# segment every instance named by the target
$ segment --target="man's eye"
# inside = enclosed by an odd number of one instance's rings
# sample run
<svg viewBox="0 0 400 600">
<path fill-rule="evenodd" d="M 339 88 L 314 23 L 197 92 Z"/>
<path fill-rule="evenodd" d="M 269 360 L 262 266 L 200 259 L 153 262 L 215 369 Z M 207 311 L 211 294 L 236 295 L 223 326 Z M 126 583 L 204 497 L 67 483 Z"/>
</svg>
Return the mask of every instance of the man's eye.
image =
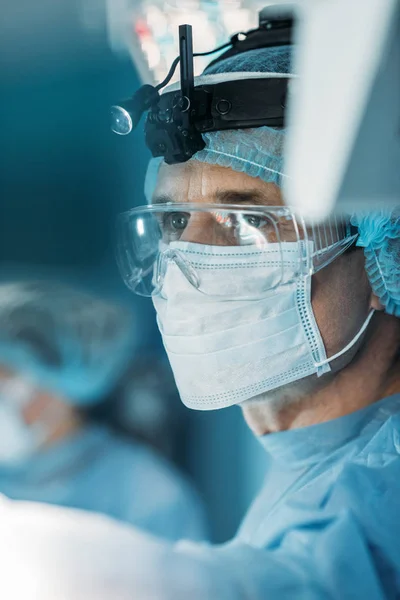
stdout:
<svg viewBox="0 0 400 600">
<path fill-rule="evenodd" d="M 166 217 L 165 224 L 172 230 L 176 231 L 180 231 L 184 230 L 187 226 L 189 221 L 190 215 L 186 213 L 180 212 L 172 213 Z"/>
<path fill-rule="evenodd" d="M 264 217 L 259 216 L 255 215 L 243 215 L 243 218 L 247 224 L 249 224 L 251 227 L 258 228 L 264 227 L 268 222 L 268 220 Z"/>
</svg>

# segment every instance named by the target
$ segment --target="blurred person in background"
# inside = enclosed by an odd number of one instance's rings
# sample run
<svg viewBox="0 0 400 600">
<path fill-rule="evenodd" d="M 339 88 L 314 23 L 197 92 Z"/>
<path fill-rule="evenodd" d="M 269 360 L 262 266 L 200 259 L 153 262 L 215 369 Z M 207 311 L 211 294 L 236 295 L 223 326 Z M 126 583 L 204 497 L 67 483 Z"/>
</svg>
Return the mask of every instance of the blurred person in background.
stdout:
<svg viewBox="0 0 400 600">
<path fill-rule="evenodd" d="M 104 416 L 112 412 L 112 404 L 117 400 L 115 392 L 135 352 L 134 318 L 125 309 L 64 285 L 40 281 L 8 283 L 0 285 L 0 492 L 11 499 L 32 501 L 71 507 L 104 514 L 172 540 L 184 538 L 202 539 L 204 535 L 204 517 L 199 499 L 193 489 L 170 463 L 144 443 L 120 434 L 110 426 Z M 157 415 L 149 410 L 145 386 L 141 385 L 143 411 L 156 419 Z M 149 379 L 157 378 L 157 371 L 148 366 Z M 120 412 L 120 421 L 123 425 L 125 412 Z M 135 382 L 130 378 L 130 387 L 134 388 Z"/>
<path fill-rule="evenodd" d="M 143 442 L 175 462 L 182 459 L 182 451 L 185 444 L 186 431 L 184 415 L 188 412 L 179 400 L 178 394 L 170 367 L 165 357 L 152 354 L 149 350 L 144 349 L 140 354 L 134 358 L 108 402 L 93 410 L 93 416 L 98 419 L 112 421 L 114 427 L 122 431 L 127 435 Z"/>
</svg>

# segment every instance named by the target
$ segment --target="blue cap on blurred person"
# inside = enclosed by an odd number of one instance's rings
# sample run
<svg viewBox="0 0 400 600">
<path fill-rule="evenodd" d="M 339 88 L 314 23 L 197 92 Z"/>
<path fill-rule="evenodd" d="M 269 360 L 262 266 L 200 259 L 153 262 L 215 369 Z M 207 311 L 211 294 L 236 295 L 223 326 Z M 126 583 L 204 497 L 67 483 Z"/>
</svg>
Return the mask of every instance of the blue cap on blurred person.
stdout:
<svg viewBox="0 0 400 600">
<path fill-rule="evenodd" d="M 0 284 L 0 364 L 28 378 L 37 386 L 59 393 L 66 402 L 79 406 L 89 406 L 101 401 L 112 389 L 126 368 L 134 350 L 135 344 L 132 315 L 127 310 L 86 293 L 67 286 L 52 282 L 33 281 Z"/>
</svg>

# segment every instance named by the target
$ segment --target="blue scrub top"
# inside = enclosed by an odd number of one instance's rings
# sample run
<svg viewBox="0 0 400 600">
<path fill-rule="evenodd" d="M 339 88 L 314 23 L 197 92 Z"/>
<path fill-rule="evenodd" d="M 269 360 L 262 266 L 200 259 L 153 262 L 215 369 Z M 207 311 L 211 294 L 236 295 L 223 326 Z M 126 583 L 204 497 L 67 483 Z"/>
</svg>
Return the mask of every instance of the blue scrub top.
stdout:
<svg viewBox="0 0 400 600">
<path fill-rule="evenodd" d="M 184 538 L 199 540 L 205 538 L 205 521 L 202 506 L 196 493 L 174 467 L 146 446 L 120 438 L 106 428 L 94 426 L 86 426 L 75 435 L 37 454 L 19 468 L 0 468 L 0 492 L 12 499 L 42 502 L 101 513 L 146 530 L 152 534 L 172 540 Z"/>
<path fill-rule="evenodd" d="M 400 395 L 395 395 L 349 415 L 313 426 L 266 435 L 260 439 L 270 459 L 264 487 L 250 509 L 235 539 L 224 546 L 205 549 L 189 544 L 180 546 L 178 551 L 194 553 L 201 560 L 207 560 L 220 575 L 217 583 L 219 600 L 240 600 L 247 598 L 254 600 L 326 600 L 392 600 L 400 598 Z"/>
</svg>

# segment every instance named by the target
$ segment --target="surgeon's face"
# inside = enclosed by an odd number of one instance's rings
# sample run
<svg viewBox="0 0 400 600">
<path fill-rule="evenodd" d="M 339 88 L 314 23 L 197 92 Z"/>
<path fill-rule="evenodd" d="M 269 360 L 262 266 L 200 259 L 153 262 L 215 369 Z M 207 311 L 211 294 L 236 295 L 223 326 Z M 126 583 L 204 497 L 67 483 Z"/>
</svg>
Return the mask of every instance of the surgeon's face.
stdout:
<svg viewBox="0 0 400 600">
<path fill-rule="evenodd" d="M 379 308 L 376 298 L 371 294 L 371 290 L 364 267 L 364 255 L 362 249 L 356 248 L 340 256 L 329 265 L 312 276 L 312 306 L 324 343 L 328 358 L 340 351 L 353 339 L 365 320 L 371 307 Z M 174 165 L 162 165 L 152 203 L 162 202 L 217 203 L 229 203 L 247 206 L 255 205 L 280 206 L 284 204 L 280 189 L 275 185 L 225 167 L 205 164 L 195 160 L 186 163 Z M 209 235 L 205 220 L 203 229 L 198 225 L 190 234 L 185 229 L 185 234 L 189 236 L 188 241 L 207 244 Z M 346 355 L 346 361 L 351 360 L 352 356 Z"/>
</svg>

